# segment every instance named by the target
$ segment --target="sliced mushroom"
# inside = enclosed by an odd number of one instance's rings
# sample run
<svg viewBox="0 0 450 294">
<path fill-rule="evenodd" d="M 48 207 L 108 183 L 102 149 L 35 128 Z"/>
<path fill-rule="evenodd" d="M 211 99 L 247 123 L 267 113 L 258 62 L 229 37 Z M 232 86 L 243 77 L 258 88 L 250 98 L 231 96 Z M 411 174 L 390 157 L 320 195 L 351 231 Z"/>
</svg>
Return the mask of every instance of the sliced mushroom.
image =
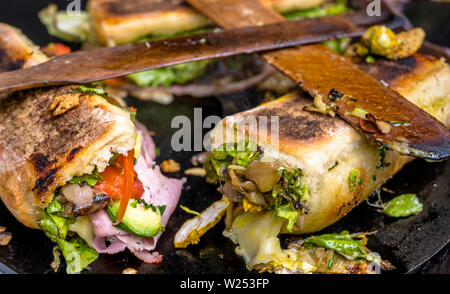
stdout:
<svg viewBox="0 0 450 294">
<path fill-rule="evenodd" d="M 280 178 L 280 175 L 278 171 L 278 167 L 276 163 L 272 162 L 253 161 L 249 165 L 246 170 L 245 177 L 257 185 L 259 191 L 264 192 L 268 192 L 272 190 L 278 182 Z"/>
</svg>

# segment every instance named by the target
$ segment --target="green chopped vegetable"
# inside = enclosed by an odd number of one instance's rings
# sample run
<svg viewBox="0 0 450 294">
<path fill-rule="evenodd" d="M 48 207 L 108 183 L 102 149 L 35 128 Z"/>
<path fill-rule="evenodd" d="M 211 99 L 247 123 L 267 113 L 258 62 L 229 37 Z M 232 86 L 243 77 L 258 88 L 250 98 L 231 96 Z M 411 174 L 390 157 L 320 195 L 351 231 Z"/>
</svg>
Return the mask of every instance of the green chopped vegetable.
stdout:
<svg viewBox="0 0 450 294">
<path fill-rule="evenodd" d="M 104 180 L 98 171 L 97 168 L 95 168 L 92 174 L 86 174 L 79 177 L 75 177 L 71 180 L 69 182 L 73 184 L 77 184 L 86 183 L 91 186 L 95 186 L 98 182 L 102 182 Z"/>
<path fill-rule="evenodd" d="M 61 250 L 66 262 L 66 272 L 69 274 L 79 273 L 99 257 L 99 253 L 94 249 L 88 246 L 84 240 L 77 236 L 75 237 L 69 238 L 66 240 L 60 239 L 56 239 L 56 242 Z"/>
<path fill-rule="evenodd" d="M 62 211 L 62 206 L 58 201 L 54 199 L 51 203 L 47 206 L 46 211 L 51 214 L 53 213 Z"/>
<path fill-rule="evenodd" d="M 409 122 L 391 122 L 390 121 L 391 125 L 396 126 L 409 126 L 412 124 Z"/>
<path fill-rule="evenodd" d="M 375 58 L 372 56 L 370 55 L 366 57 L 365 62 L 371 64 L 373 64 L 375 62 Z"/>
<path fill-rule="evenodd" d="M 350 40 L 351 39 L 346 38 L 342 38 L 342 39 L 331 40 L 325 41 L 322 43 L 324 44 L 331 49 L 337 53 L 342 55 L 343 54 L 345 53 L 345 49 Z"/>
<path fill-rule="evenodd" d="M 378 147 L 379 156 L 380 158 L 376 168 L 378 169 L 382 169 L 386 167 L 390 166 L 390 163 L 385 161 L 386 154 L 386 150 L 391 150 L 387 145 L 383 144 L 382 145 Z"/>
<path fill-rule="evenodd" d="M 351 115 L 358 117 L 362 119 L 366 119 L 366 115 L 370 113 L 364 109 L 360 107 L 355 107 L 350 114 Z"/>
<path fill-rule="evenodd" d="M 301 169 L 296 169 L 291 172 L 284 169 L 281 172 L 281 179 L 272 191 L 272 196 L 275 200 L 274 207 L 275 214 L 288 220 L 287 228 L 291 233 L 294 225 L 299 215 L 305 213 L 305 208 L 306 204 L 309 200 L 309 191 L 308 186 L 301 183 L 302 171 Z"/>
<path fill-rule="evenodd" d="M 179 64 L 170 66 L 132 74 L 128 75 L 127 77 L 140 87 L 147 87 L 145 86 L 157 87 L 162 86 L 167 88 L 174 84 L 184 84 L 193 80 L 203 75 L 209 65 L 213 63 L 213 59 L 209 59 L 205 60 L 202 60 Z"/>
<path fill-rule="evenodd" d="M 52 241 L 56 243 L 61 250 L 66 261 L 66 271 L 71 274 L 80 272 L 98 258 L 99 254 L 96 250 L 88 246 L 84 240 L 77 236 L 69 236 L 69 226 L 71 222 L 71 219 L 66 218 L 55 215 L 53 213 L 61 211 L 61 204 L 54 199 L 49 205 L 44 212 L 44 218 L 37 223 L 40 227 Z"/>
<path fill-rule="evenodd" d="M 336 252 L 330 260 L 329 259 L 328 266 L 327 265 L 328 269 L 331 269 L 333 265 L 336 258 L 337 258 L 336 254 Z"/>
<path fill-rule="evenodd" d="M 137 111 L 132 110 L 130 110 L 134 108 L 131 108 L 131 109 L 127 107 L 123 107 L 122 109 L 130 114 L 130 119 L 134 124 L 137 115 Z"/>
<path fill-rule="evenodd" d="M 398 44 L 397 36 L 393 31 L 385 26 L 378 25 L 371 27 L 366 31 L 360 41 L 369 49 L 371 53 L 376 54 L 382 56 L 386 56 L 390 54 L 395 49 Z"/>
<path fill-rule="evenodd" d="M 155 148 L 155 152 L 156 156 L 159 156 L 160 154 L 160 149 L 159 148 Z"/>
<path fill-rule="evenodd" d="M 415 194 L 403 194 L 396 197 L 390 201 L 386 204 L 383 210 L 384 214 L 391 217 L 406 217 L 415 214 L 417 214 L 422 211 L 423 207 L 418 198 Z"/>
<path fill-rule="evenodd" d="M 52 236 L 56 238 L 59 238 L 64 239 L 67 235 L 69 223 L 69 220 L 65 218 L 50 214 L 46 212 L 45 213 L 45 217 L 38 222 L 38 224 L 42 230 L 43 230 Z"/>
<path fill-rule="evenodd" d="M 350 172 L 349 181 L 350 190 L 352 193 L 355 189 L 356 185 L 361 185 L 362 183 L 361 173 L 360 173 L 359 169 L 354 169 Z"/>
<path fill-rule="evenodd" d="M 107 94 L 105 90 L 101 88 L 95 88 L 89 87 L 82 85 L 79 86 L 79 87 L 75 89 L 75 91 L 80 92 L 86 94 L 95 94 L 104 97 L 106 97 Z"/>
<path fill-rule="evenodd" d="M 261 156 L 262 152 L 256 144 L 247 140 L 243 140 L 238 143 L 227 143 L 223 144 L 216 149 L 212 151 L 208 159 L 204 165 L 206 171 L 207 177 L 208 182 L 212 183 L 216 183 L 220 180 L 221 182 L 226 180 L 220 172 L 225 169 L 234 162 L 238 165 L 246 167 L 254 160 L 258 160 Z"/>
<path fill-rule="evenodd" d="M 375 259 L 364 251 L 364 246 L 362 240 L 358 240 L 352 239 L 348 231 L 343 231 L 339 234 L 327 234 L 316 236 L 312 236 L 306 239 L 305 239 L 304 243 L 307 247 L 313 245 L 333 250 L 338 253 L 351 260 L 359 258 L 361 259 L 365 259 L 372 262 Z"/>
<path fill-rule="evenodd" d="M 299 211 L 293 207 L 290 203 L 286 203 L 286 204 L 278 206 L 275 207 L 275 214 L 279 217 L 284 218 L 289 221 L 288 222 L 287 228 L 289 232 L 292 232 L 293 227 L 297 220 L 299 215 Z"/>
</svg>

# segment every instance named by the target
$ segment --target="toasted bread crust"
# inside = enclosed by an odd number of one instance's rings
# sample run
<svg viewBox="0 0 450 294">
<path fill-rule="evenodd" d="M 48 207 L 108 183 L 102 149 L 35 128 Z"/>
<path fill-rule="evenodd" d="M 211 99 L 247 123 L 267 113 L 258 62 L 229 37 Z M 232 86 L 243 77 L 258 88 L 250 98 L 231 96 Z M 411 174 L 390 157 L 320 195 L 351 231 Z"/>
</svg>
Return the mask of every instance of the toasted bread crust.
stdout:
<svg viewBox="0 0 450 294">
<path fill-rule="evenodd" d="M 309 188 L 311 197 L 309 213 L 305 215 L 303 227 L 294 233 L 311 233 L 326 227 L 343 217 L 395 174 L 412 159 L 390 151 L 386 152 L 386 162 L 391 163 L 388 167 L 377 169 L 380 157 L 377 148 L 369 143 L 364 136 L 342 120 L 319 114 L 302 111 L 304 105 L 311 104 L 311 99 L 303 92 L 296 92 L 251 110 L 225 118 L 219 126 L 214 129 L 211 136 L 214 147 L 224 142 L 234 142 L 246 139 L 256 142 L 265 149 L 263 160 L 278 159 L 281 163 L 292 168 L 302 168 L 304 175 L 303 181 Z M 403 66 L 402 61 L 385 66 L 384 62 L 362 67 L 390 84 L 392 88 L 420 107 L 426 107 L 436 101 L 444 101 L 428 111 L 449 127 L 448 121 L 450 102 L 450 83 L 450 70 L 448 65 L 434 58 L 415 54 L 414 62 L 403 60 L 403 62 L 409 62 L 410 66 Z M 278 141 L 270 136 L 265 127 L 252 128 L 247 126 L 248 118 L 253 117 L 267 117 L 269 131 L 277 116 L 279 121 L 279 136 Z M 356 168 L 361 172 L 362 184 L 356 186 L 354 190 L 350 191 L 349 178 L 350 172 Z M 427 82 L 440 90 L 425 91 L 420 87 L 428 88 Z M 328 170 L 336 161 L 340 163 L 331 170 Z M 422 82 L 421 87 L 417 86 L 417 81 Z"/>
</svg>

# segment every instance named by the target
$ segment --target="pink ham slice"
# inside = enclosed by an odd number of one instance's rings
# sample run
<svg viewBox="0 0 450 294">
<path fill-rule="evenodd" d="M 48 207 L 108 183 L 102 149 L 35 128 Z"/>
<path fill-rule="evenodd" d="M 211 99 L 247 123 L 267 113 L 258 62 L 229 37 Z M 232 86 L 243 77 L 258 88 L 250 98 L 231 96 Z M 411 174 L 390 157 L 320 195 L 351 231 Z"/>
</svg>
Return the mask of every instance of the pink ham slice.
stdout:
<svg viewBox="0 0 450 294">
<path fill-rule="evenodd" d="M 143 184 L 145 192 L 142 197 L 146 202 L 156 206 L 163 205 L 167 205 L 162 217 L 162 225 L 166 226 L 170 217 L 175 209 L 180 197 L 182 186 L 186 180 L 172 179 L 168 178 L 162 174 L 158 165 L 153 166 L 156 155 L 154 142 L 149 135 L 147 129 L 143 125 L 136 121 L 136 132 L 142 134 L 142 144 L 141 153 L 138 158 L 135 167 L 137 173 L 139 178 Z M 95 236 L 93 246 L 99 253 L 115 254 L 128 248 L 136 257 L 147 263 L 158 263 L 162 261 L 162 255 L 156 252 L 149 252 L 155 249 L 156 245 L 161 233 L 154 237 L 148 238 L 135 236 L 115 227 L 104 209 L 93 214 L 89 215 L 94 228 Z M 109 246 L 105 245 L 108 240 Z"/>
</svg>

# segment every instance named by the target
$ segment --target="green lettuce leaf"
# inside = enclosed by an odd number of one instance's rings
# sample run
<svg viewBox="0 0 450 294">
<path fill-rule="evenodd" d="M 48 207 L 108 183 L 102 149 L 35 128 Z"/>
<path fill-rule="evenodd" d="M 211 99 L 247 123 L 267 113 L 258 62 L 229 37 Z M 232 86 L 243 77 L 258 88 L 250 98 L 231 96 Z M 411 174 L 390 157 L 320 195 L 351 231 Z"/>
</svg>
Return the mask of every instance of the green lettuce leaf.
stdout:
<svg viewBox="0 0 450 294">
<path fill-rule="evenodd" d="M 92 174 L 86 174 L 78 177 L 74 177 L 72 180 L 68 181 L 73 184 L 80 184 L 85 182 L 86 183 L 91 186 L 95 186 L 98 182 L 102 182 L 104 180 L 98 171 L 97 168 L 95 168 Z"/>
<path fill-rule="evenodd" d="M 162 68 L 131 74 L 127 76 L 132 81 L 139 86 L 144 87 L 148 86 L 157 87 L 162 86 L 167 88 L 174 84 L 184 84 L 193 80 L 203 75 L 209 65 L 213 63 L 213 59 L 209 59 L 203 60 L 179 64 Z"/>
<path fill-rule="evenodd" d="M 290 203 L 286 203 L 286 204 L 278 206 L 275 207 L 275 213 L 278 217 L 285 218 L 288 222 L 287 228 L 289 232 L 292 232 L 293 227 L 296 222 L 299 215 L 299 211 L 294 208 Z"/>
<path fill-rule="evenodd" d="M 56 243 L 62 252 L 66 262 L 66 269 L 67 273 L 79 273 L 90 264 L 97 259 L 99 255 L 97 251 L 89 246 L 83 239 L 77 236 L 68 236 L 69 228 L 71 221 L 71 219 L 58 216 L 53 214 L 55 212 L 61 211 L 61 205 L 58 201 L 53 200 L 44 212 L 45 217 L 37 223 L 40 227 L 52 241 Z"/>
<path fill-rule="evenodd" d="M 207 60 L 195 61 L 166 67 L 142 72 L 129 75 L 127 77 L 140 87 L 144 87 L 148 86 L 155 87 L 162 86 L 167 88 L 174 84 L 184 84 L 193 80 L 203 75 L 207 67 L 215 61 L 212 58 Z M 158 40 L 188 35 L 199 34 L 209 32 L 210 28 L 202 28 L 169 35 L 160 35 L 146 36 L 138 39 L 134 42 L 140 42 Z"/>
<path fill-rule="evenodd" d="M 66 240 L 57 238 L 56 242 L 61 250 L 66 262 L 66 272 L 70 274 L 79 273 L 99 257 L 99 253 L 94 249 L 88 246 L 86 242 L 80 237 L 76 236 Z"/>
</svg>

